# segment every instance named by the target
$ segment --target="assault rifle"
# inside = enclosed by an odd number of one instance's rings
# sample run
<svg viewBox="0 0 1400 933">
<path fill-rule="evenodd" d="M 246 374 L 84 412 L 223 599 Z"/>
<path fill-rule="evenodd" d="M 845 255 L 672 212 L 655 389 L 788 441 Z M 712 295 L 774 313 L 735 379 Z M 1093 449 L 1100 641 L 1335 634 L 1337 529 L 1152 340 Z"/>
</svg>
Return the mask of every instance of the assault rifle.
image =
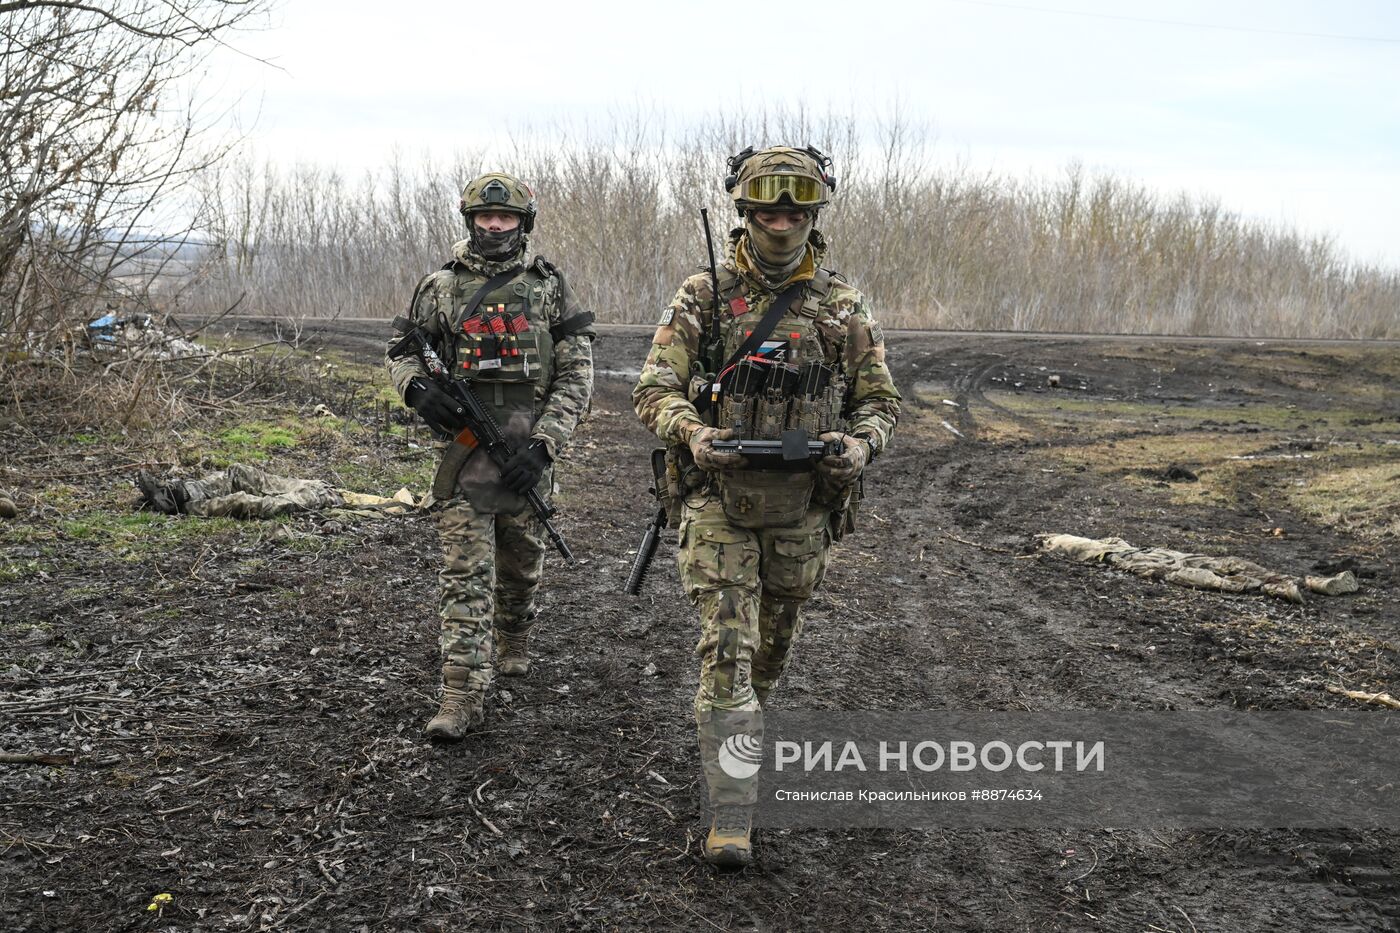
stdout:
<svg viewBox="0 0 1400 933">
<path fill-rule="evenodd" d="M 654 449 L 651 456 L 654 484 L 651 491 L 657 495 L 658 505 L 657 512 L 648 526 L 632 566 L 625 588 L 626 595 L 637 595 L 654 558 L 659 544 L 661 533 L 668 521 L 668 514 L 666 505 L 667 493 L 667 469 L 665 461 L 666 455 L 665 449 Z"/>
<path fill-rule="evenodd" d="M 393 319 L 392 325 L 403 337 L 389 349 L 388 358 L 397 360 L 416 353 L 427 368 L 429 377 L 462 407 L 465 424 L 454 437 L 454 447 L 446 454 L 445 463 L 456 462 L 459 466 L 477 447 L 484 447 L 487 454 L 501 469 L 515 453 L 489 410 L 485 408 L 470 386 L 459 380 L 452 379 L 446 367 L 433 348 L 430 339 L 422 327 L 404 316 Z M 536 490 L 530 489 L 524 497 L 555 547 L 566 560 L 572 562 L 574 557 L 566 542 L 550 520 L 556 511 L 542 499 Z"/>
</svg>

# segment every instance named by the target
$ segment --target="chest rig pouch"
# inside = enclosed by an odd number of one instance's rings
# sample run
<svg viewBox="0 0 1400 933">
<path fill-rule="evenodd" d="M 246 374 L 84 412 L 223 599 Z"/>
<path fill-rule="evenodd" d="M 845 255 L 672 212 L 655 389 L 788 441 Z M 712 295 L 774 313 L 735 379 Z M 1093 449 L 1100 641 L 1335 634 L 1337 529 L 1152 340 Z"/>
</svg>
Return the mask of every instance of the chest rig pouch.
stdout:
<svg viewBox="0 0 1400 933">
<path fill-rule="evenodd" d="M 808 285 L 799 303 L 781 318 L 758 352 L 734 365 L 721 381 L 724 389 L 717 419 L 718 427 L 734 429 L 738 438 L 777 441 L 794 431 L 803 432 L 805 439 L 816 440 L 823 432 L 843 430 L 842 408 L 845 386 L 840 357 L 829 355 L 814 325 L 830 285 L 830 275 L 823 270 Z M 749 470 L 726 471 L 717 475 L 721 502 L 727 518 L 734 524 L 745 528 L 791 527 L 802 521 L 812 503 L 818 480 L 813 470 Z M 748 338 L 774 297 L 767 296 L 750 309 L 741 299 L 739 304 L 731 303 L 730 309 L 747 309 L 725 323 L 724 359 L 733 354 Z"/>
<path fill-rule="evenodd" d="M 451 337 L 453 378 L 466 381 L 497 422 L 513 450 L 528 445 L 548 386 L 552 378 L 553 348 L 546 306 L 545 278 L 533 265 L 483 297 L 477 307 L 467 315 L 469 301 L 483 283 L 483 277 L 459 271 L 453 283 L 452 312 L 447 318 Z M 466 497 L 477 511 L 516 515 L 527 507 L 525 499 L 502 486 L 499 467 L 483 453 L 470 456 L 454 479 L 454 494 Z M 546 470 L 539 487 L 546 490 L 552 487 L 552 471 Z"/>
</svg>

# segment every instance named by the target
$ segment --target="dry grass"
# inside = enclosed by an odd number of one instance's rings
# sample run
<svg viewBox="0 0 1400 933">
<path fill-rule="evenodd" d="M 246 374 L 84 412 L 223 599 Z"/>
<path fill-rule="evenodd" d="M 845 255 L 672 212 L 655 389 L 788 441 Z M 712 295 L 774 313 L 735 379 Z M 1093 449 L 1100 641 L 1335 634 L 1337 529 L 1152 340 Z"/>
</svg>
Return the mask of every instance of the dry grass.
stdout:
<svg viewBox="0 0 1400 933">
<path fill-rule="evenodd" d="M 1293 508 L 1326 524 L 1344 528 L 1368 538 L 1400 537 L 1400 455 L 1393 447 L 1388 451 L 1383 448 L 1373 448 L 1351 459 L 1356 462 L 1315 471 L 1300 484 L 1292 484 L 1281 487 Z"/>
</svg>

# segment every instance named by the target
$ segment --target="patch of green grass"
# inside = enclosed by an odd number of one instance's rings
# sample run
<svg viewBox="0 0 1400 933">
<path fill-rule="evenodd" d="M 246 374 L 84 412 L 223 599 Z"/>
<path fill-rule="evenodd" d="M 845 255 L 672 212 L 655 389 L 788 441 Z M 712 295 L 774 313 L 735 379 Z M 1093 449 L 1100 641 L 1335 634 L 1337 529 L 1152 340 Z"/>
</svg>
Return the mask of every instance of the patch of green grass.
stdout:
<svg viewBox="0 0 1400 933">
<path fill-rule="evenodd" d="M 41 572 L 46 572 L 49 568 L 34 559 L 23 559 L 21 560 L 0 560 L 0 584 L 18 582 L 31 578 Z"/>
<path fill-rule="evenodd" d="M 416 494 L 421 496 L 431 485 L 437 459 L 431 450 L 423 450 L 421 457 L 410 459 L 386 459 L 381 462 L 376 462 L 367 458 L 347 459 L 336 463 L 332 469 L 332 481 L 342 488 L 375 495 L 392 496 L 399 488 L 406 487 Z"/>
<path fill-rule="evenodd" d="M 208 455 L 220 466 L 226 466 L 233 462 L 266 461 L 272 453 L 297 447 L 301 442 L 300 433 L 296 427 L 288 423 L 274 423 L 262 421 L 248 421 L 225 429 L 212 436 Z"/>
<path fill-rule="evenodd" d="M 0 525 L 0 547 L 24 545 L 51 539 L 54 535 L 51 527 L 32 523 L 11 521 Z"/>
<path fill-rule="evenodd" d="M 294 536 L 283 544 L 287 549 L 295 552 L 315 555 L 327 552 L 339 552 L 347 550 L 354 544 L 354 539 L 346 535 L 334 535 L 326 536 L 311 534 Z"/>
<path fill-rule="evenodd" d="M 244 522 L 227 518 L 197 518 L 166 515 L 148 512 L 91 511 L 63 522 L 59 527 L 62 534 L 71 539 L 94 542 L 101 550 L 119 554 L 128 560 L 144 558 L 155 553 L 164 553 L 180 547 L 188 547 L 217 535 L 228 533 L 244 534 L 249 532 L 248 526 L 258 526 L 258 522 Z"/>
<path fill-rule="evenodd" d="M 235 568 L 236 572 L 241 575 L 255 573 L 265 569 L 269 566 L 266 559 L 259 557 L 253 557 L 240 561 Z"/>
</svg>

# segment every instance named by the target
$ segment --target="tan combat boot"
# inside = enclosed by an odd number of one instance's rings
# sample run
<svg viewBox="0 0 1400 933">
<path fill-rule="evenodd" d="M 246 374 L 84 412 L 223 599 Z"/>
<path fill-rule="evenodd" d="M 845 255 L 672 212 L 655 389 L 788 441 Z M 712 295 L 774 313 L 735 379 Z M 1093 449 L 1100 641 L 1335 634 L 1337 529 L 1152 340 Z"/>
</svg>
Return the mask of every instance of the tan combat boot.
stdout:
<svg viewBox="0 0 1400 933">
<path fill-rule="evenodd" d="M 711 828 L 704 844 L 704 858 L 712 865 L 723 868 L 743 868 L 752 861 L 752 807 L 747 805 L 723 805 L 715 807 Z"/>
<path fill-rule="evenodd" d="M 528 649 L 529 629 L 516 633 L 508 633 L 497 629 L 495 633 L 495 641 L 497 653 L 496 670 L 502 675 L 515 677 L 527 675 L 530 668 Z"/>
<path fill-rule="evenodd" d="M 427 725 L 425 732 L 430 739 L 446 741 L 460 741 L 470 729 L 481 724 L 484 718 L 482 690 L 468 687 L 468 668 L 446 663 L 443 667 L 443 685 L 440 709 Z"/>
</svg>

